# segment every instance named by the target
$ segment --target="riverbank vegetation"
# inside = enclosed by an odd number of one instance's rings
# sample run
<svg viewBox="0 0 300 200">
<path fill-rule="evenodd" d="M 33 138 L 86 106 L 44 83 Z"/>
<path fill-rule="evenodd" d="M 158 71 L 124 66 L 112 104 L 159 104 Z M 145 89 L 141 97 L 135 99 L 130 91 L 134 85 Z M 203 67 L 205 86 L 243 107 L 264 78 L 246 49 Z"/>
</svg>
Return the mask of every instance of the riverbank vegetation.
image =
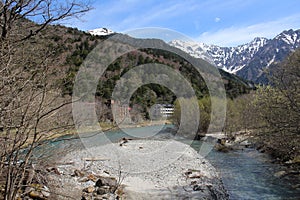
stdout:
<svg viewBox="0 0 300 200">
<path fill-rule="evenodd" d="M 282 63 L 273 66 L 270 70 L 270 80 L 271 86 L 261 87 L 258 91 L 258 96 L 256 100 L 256 104 L 259 110 L 258 115 L 262 122 L 263 133 L 259 135 L 262 139 L 263 143 L 266 144 L 267 148 L 274 149 L 275 155 L 284 161 L 291 161 L 299 164 L 300 148 L 300 124 L 299 126 L 300 117 L 300 50 L 297 50 Z"/>
<path fill-rule="evenodd" d="M 226 118 L 223 131 L 228 139 L 234 139 L 237 133 L 246 133 L 254 138 L 251 138 L 258 148 L 271 154 L 274 158 L 283 163 L 300 165 L 300 111 L 300 49 L 291 54 L 283 63 L 273 64 L 269 69 L 268 76 L 270 85 L 257 85 L 256 89 L 247 94 L 241 95 L 235 98 L 227 97 L 227 109 Z M 199 132 L 206 133 L 211 120 L 211 99 L 207 97 L 199 99 L 200 119 Z M 180 113 L 180 107 L 175 101 L 175 109 L 174 121 L 175 125 L 179 125 Z"/>
<path fill-rule="evenodd" d="M 295 163 L 299 164 L 300 148 L 300 128 L 299 124 L 300 116 L 300 73 L 300 50 L 297 50 L 287 58 L 284 62 L 273 65 L 269 70 L 269 79 L 270 85 L 262 86 L 258 86 L 256 91 L 250 94 L 228 101 L 228 114 L 225 129 L 228 135 L 238 131 L 249 131 L 255 135 L 257 145 L 264 150 L 269 152 L 276 158 L 283 162 Z"/>
</svg>

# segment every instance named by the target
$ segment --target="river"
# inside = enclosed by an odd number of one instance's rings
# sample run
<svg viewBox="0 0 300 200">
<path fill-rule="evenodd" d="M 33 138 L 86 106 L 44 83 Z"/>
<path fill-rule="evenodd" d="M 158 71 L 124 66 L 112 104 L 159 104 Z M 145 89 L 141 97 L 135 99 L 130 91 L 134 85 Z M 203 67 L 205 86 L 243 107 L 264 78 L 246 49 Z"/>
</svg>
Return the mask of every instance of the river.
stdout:
<svg viewBox="0 0 300 200">
<path fill-rule="evenodd" d="M 274 164 L 268 155 L 261 153 L 254 149 L 248 148 L 248 149 L 232 151 L 224 153 L 212 150 L 206 158 L 207 158 L 220 173 L 225 187 L 230 195 L 230 199 L 236 200 L 245 199 L 257 199 L 261 200 L 264 199 L 268 200 L 291 199 L 300 199 L 300 191 L 293 188 L 293 183 L 285 179 L 277 178 L 274 174 L 283 169 L 278 164 Z M 194 148 L 201 144 L 194 143 Z"/>
<path fill-rule="evenodd" d="M 232 151 L 228 153 L 224 153 L 213 150 L 206 156 L 206 159 L 220 172 L 224 185 L 228 192 L 231 200 L 250 199 L 265 199 L 269 200 L 290 199 L 300 199 L 300 191 L 293 188 L 293 184 L 288 180 L 279 178 L 273 175 L 277 172 L 281 170 L 281 166 L 272 163 L 270 158 L 266 154 L 260 153 L 254 149 L 248 149 Z M 82 146 L 80 139 L 74 140 L 59 140 L 56 142 L 52 142 L 43 147 L 43 153 L 46 147 L 50 151 L 55 151 L 59 149 L 63 151 L 72 146 Z M 121 131 L 111 131 L 102 136 L 107 137 L 110 141 L 115 142 L 124 137 L 129 138 L 131 137 Z M 140 132 L 143 136 L 146 133 L 153 133 L 154 127 L 145 127 L 130 129 L 136 133 Z M 198 151 L 202 144 L 202 141 L 194 141 L 191 146 Z M 172 134 L 162 131 L 163 132 L 155 136 L 155 139 L 164 138 Z M 91 136 L 90 141 L 97 145 L 100 143 L 98 136 L 96 140 Z M 183 141 L 187 143 L 191 141 Z"/>
</svg>

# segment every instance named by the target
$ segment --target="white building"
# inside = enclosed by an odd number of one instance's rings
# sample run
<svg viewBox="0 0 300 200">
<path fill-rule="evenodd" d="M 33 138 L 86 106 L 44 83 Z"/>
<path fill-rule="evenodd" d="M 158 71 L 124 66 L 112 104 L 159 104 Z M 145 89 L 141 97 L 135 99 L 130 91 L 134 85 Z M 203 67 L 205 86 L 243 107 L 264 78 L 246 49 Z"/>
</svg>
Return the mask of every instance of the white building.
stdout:
<svg viewBox="0 0 300 200">
<path fill-rule="evenodd" d="M 160 112 L 163 117 L 169 117 L 173 116 L 174 112 L 174 106 L 170 104 L 162 104 L 162 106 L 160 108 Z"/>
<path fill-rule="evenodd" d="M 154 106 L 152 111 L 152 113 L 153 111 L 152 116 L 157 119 L 162 118 L 168 118 L 172 116 L 173 116 L 174 112 L 174 106 L 171 104 L 157 104 L 155 105 Z"/>
</svg>

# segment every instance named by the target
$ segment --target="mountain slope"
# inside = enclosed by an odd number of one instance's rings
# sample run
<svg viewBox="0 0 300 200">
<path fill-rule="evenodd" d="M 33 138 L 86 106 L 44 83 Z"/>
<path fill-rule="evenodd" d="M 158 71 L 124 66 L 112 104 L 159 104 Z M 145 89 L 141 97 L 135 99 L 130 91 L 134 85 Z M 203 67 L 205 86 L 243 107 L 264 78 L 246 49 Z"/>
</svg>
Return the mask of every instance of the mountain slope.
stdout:
<svg viewBox="0 0 300 200">
<path fill-rule="evenodd" d="M 202 58 L 222 69 L 230 73 L 234 73 L 238 71 L 247 65 L 251 60 L 258 50 L 266 44 L 267 40 L 266 38 L 256 38 L 248 44 L 241 45 L 236 47 L 221 47 L 214 45 L 209 45 L 202 43 L 194 43 L 175 40 L 170 42 L 169 44 L 182 50 L 197 58 Z"/>
<path fill-rule="evenodd" d="M 51 67 L 57 72 L 56 78 L 48 82 L 56 82 L 56 91 L 60 92 L 65 96 L 71 95 L 75 78 L 80 67 L 88 55 L 97 45 L 101 45 L 102 41 L 110 37 L 118 37 L 125 42 L 140 43 L 146 43 L 150 46 L 154 46 L 159 49 L 142 49 L 136 52 L 131 52 L 119 58 L 109 66 L 103 77 L 99 86 L 99 90 L 96 95 L 103 98 L 103 100 L 107 100 L 111 97 L 111 93 L 115 86 L 115 82 L 126 72 L 132 67 L 148 63 L 158 63 L 168 65 L 183 74 L 186 78 L 195 88 L 196 93 L 199 98 L 208 94 L 206 86 L 201 75 L 195 76 L 196 73 L 191 64 L 178 55 L 183 55 L 190 57 L 189 55 L 169 45 L 162 40 L 154 39 L 136 39 L 125 35 L 114 33 L 107 35 L 101 35 L 88 33 L 77 29 L 58 25 L 50 25 L 44 30 L 39 33 L 39 39 L 29 44 L 38 45 L 55 49 L 53 57 L 51 61 Z M 224 73 L 220 70 L 222 77 L 224 81 L 228 96 L 233 98 L 252 89 L 251 85 L 232 74 Z M 205 69 L 211 69 L 212 65 L 201 59 L 197 59 Z M 171 95 L 163 92 L 156 96 L 164 98 L 164 94 Z M 160 47 L 167 49 L 171 49 L 170 52 L 166 51 L 161 51 Z M 182 52 L 177 55 L 169 53 L 178 51 Z M 106 29 L 98 29 L 108 32 L 113 32 Z M 158 91 L 164 91 L 165 89 L 159 88 Z M 154 86 L 149 89 L 153 90 Z M 100 86 L 106 86 L 101 88 Z"/>
<path fill-rule="evenodd" d="M 275 63 L 283 61 L 286 57 L 300 47 L 300 30 L 295 31 L 289 30 L 290 31 L 285 31 L 280 34 L 273 39 L 268 41 L 262 48 L 258 50 L 258 51 L 247 65 L 242 69 L 235 74 L 246 79 L 251 80 L 257 83 L 266 83 L 259 77 L 263 76 L 265 70 Z"/>
<path fill-rule="evenodd" d="M 207 45 L 203 43 L 194 43 L 175 40 L 170 42 L 169 44 L 182 50 L 197 58 L 202 58 L 222 69 L 230 73 L 233 73 L 245 79 L 253 81 L 257 83 L 264 79 L 259 78 L 270 65 L 275 62 L 280 62 L 296 49 L 300 47 L 300 30 L 289 30 L 283 32 L 272 39 L 261 38 L 257 37 L 252 41 L 246 44 L 235 47 L 221 47 L 214 45 Z"/>
<path fill-rule="evenodd" d="M 200 98 L 208 94 L 207 88 L 203 79 L 194 67 L 184 59 L 187 57 L 193 59 L 202 66 L 203 73 L 207 69 L 211 72 L 212 65 L 201 59 L 196 59 L 190 56 L 186 53 L 165 43 L 164 41 L 156 39 L 137 39 L 121 34 L 116 34 L 112 37 L 126 43 L 133 44 L 145 44 L 145 46 L 150 46 L 159 47 L 156 49 L 142 48 L 138 51 L 128 53 L 119 58 L 107 68 L 103 76 L 102 82 L 97 93 L 98 95 L 107 100 L 111 97 L 112 92 L 118 79 L 125 73 L 135 66 L 150 63 L 158 63 L 170 66 L 185 76 L 187 80 L 189 80 L 194 88 L 197 95 Z M 72 86 L 75 75 L 87 54 L 92 50 L 92 45 L 78 45 L 74 51 L 68 58 L 68 65 L 70 65 L 66 79 L 64 80 L 65 86 L 63 91 L 67 94 L 72 94 Z M 228 96 L 233 98 L 252 89 L 252 87 L 249 83 L 242 80 L 233 74 L 226 73 L 219 69 L 222 76 Z M 172 94 L 162 93 L 159 92 L 166 90 L 158 86 L 152 87 L 152 85 L 149 89 L 157 88 L 159 89 L 154 91 L 160 99 L 164 99 L 166 94 L 173 100 Z M 169 49 L 169 51 L 164 51 L 159 49 L 161 47 L 165 47 L 162 49 Z M 187 56 L 183 58 L 178 55 L 184 55 Z M 102 37 L 98 36 L 96 38 L 100 39 Z M 176 54 L 169 52 L 179 52 Z M 139 96 L 142 96 L 141 92 Z"/>
</svg>

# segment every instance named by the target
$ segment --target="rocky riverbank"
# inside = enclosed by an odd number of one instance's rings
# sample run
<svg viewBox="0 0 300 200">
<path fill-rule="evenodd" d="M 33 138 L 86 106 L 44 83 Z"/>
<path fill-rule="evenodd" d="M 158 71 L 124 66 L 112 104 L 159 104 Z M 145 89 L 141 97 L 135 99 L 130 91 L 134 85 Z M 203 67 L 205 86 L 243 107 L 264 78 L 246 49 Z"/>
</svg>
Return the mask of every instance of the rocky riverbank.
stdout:
<svg viewBox="0 0 300 200">
<path fill-rule="evenodd" d="M 99 146 L 70 153 L 60 160 L 58 165 L 55 167 L 59 173 L 52 173 L 48 175 L 49 185 L 51 193 L 50 199 L 151 199 L 182 199 L 186 198 L 205 199 L 228 199 L 228 196 L 219 177 L 214 167 L 189 146 L 179 142 L 166 140 L 167 141 L 147 140 L 128 140 L 124 139 L 118 143 Z"/>
<path fill-rule="evenodd" d="M 274 174 L 274 176 L 281 180 L 288 182 L 292 185 L 292 187 L 299 190 L 300 188 L 300 156 L 296 156 L 292 159 L 285 159 L 290 155 L 294 153 L 292 149 L 280 148 L 280 145 L 268 142 L 256 136 L 249 133 L 239 133 L 234 135 L 234 137 L 229 138 L 224 135 L 216 135 L 219 137 L 215 137 L 217 141 L 215 148 L 218 151 L 226 153 L 230 151 L 237 150 L 243 150 L 246 148 L 250 148 L 255 149 L 261 153 L 267 154 L 270 158 L 269 162 L 277 164 L 279 169 Z"/>
</svg>

